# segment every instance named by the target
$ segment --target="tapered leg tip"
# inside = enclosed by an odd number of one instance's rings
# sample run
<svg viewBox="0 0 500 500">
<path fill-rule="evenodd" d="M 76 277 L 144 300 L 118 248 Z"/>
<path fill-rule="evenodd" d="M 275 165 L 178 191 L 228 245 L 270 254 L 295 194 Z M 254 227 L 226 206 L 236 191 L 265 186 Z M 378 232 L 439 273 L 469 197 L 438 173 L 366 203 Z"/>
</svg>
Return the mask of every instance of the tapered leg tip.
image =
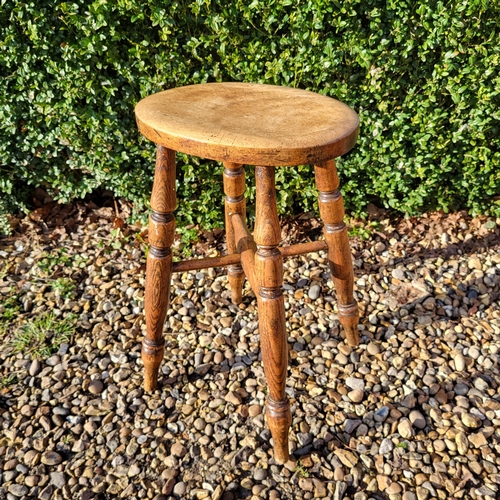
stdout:
<svg viewBox="0 0 500 500">
<path fill-rule="evenodd" d="M 242 292 L 245 276 L 241 268 L 236 268 L 230 267 L 228 271 L 228 277 L 231 290 L 231 300 L 233 304 L 238 305 L 242 302 Z"/>
<path fill-rule="evenodd" d="M 142 350 L 141 355 L 144 365 L 144 391 L 151 392 L 157 389 L 158 381 L 159 367 L 164 355 L 164 339 L 157 341 L 145 338 L 142 344 Z"/>
<path fill-rule="evenodd" d="M 285 464 L 289 461 L 290 457 L 289 453 L 288 448 L 283 448 L 277 449 L 276 445 L 275 444 L 274 453 L 274 457 L 275 461 L 279 464 Z"/>
<path fill-rule="evenodd" d="M 144 390 L 147 392 L 153 392 L 157 389 L 157 385 L 158 385 L 157 379 L 155 380 L 145 379 L 144 382 Z"/>
</svg>

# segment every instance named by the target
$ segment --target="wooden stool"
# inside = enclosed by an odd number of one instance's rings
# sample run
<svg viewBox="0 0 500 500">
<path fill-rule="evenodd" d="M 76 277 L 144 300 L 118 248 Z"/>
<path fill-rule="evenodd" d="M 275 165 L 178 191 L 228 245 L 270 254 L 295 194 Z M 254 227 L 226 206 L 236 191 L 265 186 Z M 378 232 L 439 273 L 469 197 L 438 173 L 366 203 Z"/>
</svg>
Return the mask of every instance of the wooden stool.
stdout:
<svg viewBox="0 0 500 500">
<path fill-rule="evenodd" d="M 145 389 L 150 392 L 156 388 L 159 368 L 164 352 L 163 328 L 169 303 L 171 273 L 227 265 L 233 304 L 241 303 L 243 281 L 247 278 L 257 298 L 260 336 L 265 373 L 269 388 L 267 403 L 267 418 L 274 442 L 274 456 L 277 461 L 283 463 L 289 459 L 288 433 L 291 422 L 290 406 L 285 390 L 288 355 L 283 292 L 283 257 L 327 249 L 331 273 L 338 295 L 338 315 L 350 345 L 358 345 L 358 308 L 353 296 L 353 270 L 346 226 L 343 221 L 344 210 L 334 158 L 347 153 L 356 143 L 359 125 L 358 117 L 349 107 L 334 99 L 308 91 L 277 86 L 242 83 L 211 83 L 171 89 L 149 96 L 138 103 L 135 110 L 139 130 L 146 137 L 157 144 L 157 159 L 151 202 L 152 212 L 149 222 L 149 236 L 150 248 L 147 260 L 145 304 L 147 330 L 142 349 L 142 357 L 145 367 Z M 228 255 L 173 263 L 171 249 L 174 238 L 176 198 L 175 185 L 175 151 L 224 162 L 225 219 Z M 275 165 L 295 166 L 313 163 L 326 242 L 316 242 L 280 248 L 280 228 L 276 206 Z M 246 227 L 245 183 L 244 164 L 256 165 L 256 223 L 253 237 Z"/>
</svg>

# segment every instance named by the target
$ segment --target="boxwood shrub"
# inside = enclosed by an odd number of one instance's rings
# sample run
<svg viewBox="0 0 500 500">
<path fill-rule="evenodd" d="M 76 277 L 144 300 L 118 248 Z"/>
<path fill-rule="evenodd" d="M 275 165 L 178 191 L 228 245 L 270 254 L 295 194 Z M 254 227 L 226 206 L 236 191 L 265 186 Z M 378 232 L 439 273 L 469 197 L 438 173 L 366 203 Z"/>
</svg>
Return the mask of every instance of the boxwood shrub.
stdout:
<svg viewBox="0 0 500 500">
<path fill-rule="evenodd" d="M 305 88 L 338 98 L 354 108 L 361 117 L 361 135 L 356 149 L 338 162 L 347 208 L 360 213 L 369 201 L 409 215 L 433 209 L 453 210 L 459 208 L 500 215 L 500 153 L 499 149 L 500 87 L 500 4 L 483 0 L 435 1 L 383 0 L 183 0 L 68 0 L 2 0 L 0 11 L 0 205 L 3 231 L 8 230 L 5 214 L 26 206 L 31 189 L 41 185 L 61 202 L 79 198 L 101 186 L 134 202 L 136 217 L 146 213 L 154 162 L 154 145 L 138 136 L 132 108 L 143 96 L 175 86 L 212 81 L 248 81 Z M 221 167 L 215 163 L 179 154 L 179 208 L 177 214 L 180 225 L 218 226 L 222 223 Z M 278 170 L 280 211 L 309 210 L 316 206 L 311 168 L 305 167 Z"/>
</svg>

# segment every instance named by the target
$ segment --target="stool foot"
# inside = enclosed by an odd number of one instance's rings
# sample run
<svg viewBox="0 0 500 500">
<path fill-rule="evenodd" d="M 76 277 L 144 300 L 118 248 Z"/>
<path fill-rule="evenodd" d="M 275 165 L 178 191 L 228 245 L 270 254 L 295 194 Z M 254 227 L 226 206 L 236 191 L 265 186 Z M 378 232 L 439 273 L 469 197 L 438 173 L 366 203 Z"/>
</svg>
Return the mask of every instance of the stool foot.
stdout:
<svg viewBox="0 0 500 500">
<path fill-rule="evenodd" d="M 317 188 L 319 192 L 319 202 L 320 214 L 324 224 L 325 239 L 328 245 L 328 256 L 331 275 L 337 292 L 338 302 L 339 320 L 345 331 L 347 343 L 353 347 L 359 344 L 359 338 L 357 329 L 359 318 L 357 304 L 354 298 L 353 289 L 353 280 L 354 282 L 352 259 L 348 239 L 347 228 L 343 222 L 344 212 L 342 197 L 339 190 L 339 182 L 334 159 L 315 166 L 315 175 Z"/>
<path fill-rule="evenodd" d="M 245 275 L 241 266 L 229 266 L 228 271 L 228 278 L 230 286 L 231 292 L 231 302 L 236 305 L 240 304 L 242 301 L 242 295 L 243 287 L 245 279 Z"/>
<path fill-rule="evenodd" d="M 142 343 L 142 349 L 141 356 L 145 367 L 144 380 L 144 389 L 149 392 L 155 390 L 157 386 L 159 367 L 164 355 L 164 348 L 165 344 L 164 340 L 158 342 L 145 338 Z"/>
<path fill-rule="evenodd" d="M 170 285 L 172 270 L 172 258 L 171 247 L 174 239 L 175 225 L 175 219 L 172 214 L 176 206 L 175 183 L 175 152 L 158 145 L 155 176 L 151 201 L 153 212 L 150 217 L 148 229 L 150 247 L 147 260 L 146 273 L 145 307 L 146 323 L 146 337 L 143 341 L 141 354 L 145 369 L 145 380 L 144 385 L 146 391 L 154 391 L 157 386 L 159 367 L 164 355 L 164 348 L 163 329 L 170 300 Z"/>
<path fill-rule="evenodd" d="M 232 254 L 237 252 L 235 237 L 231 216 L 235 214 L 240 214 L 245 221 L 246 215 L 246 204 L 244 196 L 245 186 L 245 174 L 242 165 L 234 163 L 225 162 L 223 175 L 224 191 L 226 196 L 225 201 L 225 221 L 227 248 L 228 254 Z M 228 278 L 230 286 L 232 303 L 237 305 L 242 302 L 242 292 L 245 276 L 241 265 L 233 265 L 228 267 Z"/>
<path fill-rule="evenodd" d="M 345 305 L 338 303 L 338 312 L 339 320 L 343 327 L 346 334 L 347 343 L 351 346 L 357 346 L 359 343 L 358 327 L 359 319 L 358 306 L 355 300 L 352 304 Z"/>
<path fill-rule="evenodd" d="M 283 464 L 289 460 L 289 442 L 288 435 L 291 422 L 290 402 L 286 399 L 282 401 L 275 401 L 269 396 L 266 403 L 266 415 L 269 427 L 270 428 L 274 443 L 274 457 L 277 462 Z"/>
</svg>

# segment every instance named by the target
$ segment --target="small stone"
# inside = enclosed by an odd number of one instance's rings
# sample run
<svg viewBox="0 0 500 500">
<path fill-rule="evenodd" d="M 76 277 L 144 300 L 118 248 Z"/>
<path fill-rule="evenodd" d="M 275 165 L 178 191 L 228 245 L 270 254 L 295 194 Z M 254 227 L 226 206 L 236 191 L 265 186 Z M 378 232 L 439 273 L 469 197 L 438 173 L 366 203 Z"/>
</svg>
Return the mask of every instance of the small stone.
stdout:
<svg viewBox="0 0 500 500">
<path fill-rule="evenodd" d="M 336 484 L 335 489 L 333 500 L 342 500 L 345 493 L 347 489 L 347 483 L 341 480 L 337 480 Z M 360 500 L 359 495 L 357 499 L 355 494 L 354 499 L 356 500 Z M 363 498 L 362 500 L 366 500 L 366 498 Z"/>
<path fill-rule="evenodd" d="M 386 494 L 391 495 L 400 493 L 402 490 L 402 488 L 399 483 L 393 481 L 385 491 Z"/>
<path fill-rule="evenodd" d="M 474 256 L 473 256 L 469 258 L 468 265 L 469 269 L 473 270 L 477 270 L 481 271 L 482 269 L 482 265 L 480 259 Z"/>
<path fill-rule="evenodd" d="M 184 457 L 187 453 L 187 448 L 180 443 L 178 442 L 177 442 L 172 445 L 171 450 L 172 455 L 173 455 L 180 458 Z"/>
<path fill-rule="evenodd" d="M 20 411 L 21 415 L 28 417 L 30 417 L 34 415 L 35 411 L 36 410 L 34 406 L 27 404 L 28 405 L 23 405 Z"/>
<path fill-rule="evenodd" d="M 305 491 L 313 491 L 314 489 L 314 484 L 312 479 L 311 478 L 307 478 L 301 477 L 299 480 L 298 484 L 301 489 Z"/>
<path fill-rule="evenodd" d="M 477 377 L 474 381 L 474 387 L 480 391 L 483 392 L 487 391 L 489 388 L 489 386 L 487 382 L 480 377 Z"/>
<path fill-rule="evenodd" d="M 348 359 L 346 355 L 342 353 L 338 353 L 335 357 L 335 360 L 338 364 L 342 365 L 346 365 L 348 363 Z"/>
<path fill-rule="evenodd" d="M 41 457 L 41 461 L 43 464 L 51 466 L 60 464 L 62 462 L 62 458 L 61 455 L 55 452 L 51 451 L 46 451 L 48 452 L 43 453 Z"/>
<path fill-rule="evenodd" d="M 379 490 L 383 492 L 388 488 L 391 483 L 392 482 L 390 478 L 385 475 L 380 475 L 380 474 L 376 476 L 377 483 Z"/>
<path fill-rule="evenodd" d="M 30 366 L 29 372 L 30 376 L 34 377 L 35 376 L 39 374 L 42 369 L 42 365 L 40 361 L 38 359 L 34 359 Z"/>
<path fill-rule="evenodd" d="M 418 411 L 416 410 L 412 410 L 409 415 L 409 419 L 413 426 L 419 429 L 424 429 L 426 425 L 426 421 L 424 416 Z"/>
<path fill-rule="evenodd" d="M 471 346 L 468 351 L 468 354 L 472 359 L 477 360 L 481 354 L 481 352 L 479 348 L 475 346 Z"/>
<path fill-rule="evenodd" d="M 403 492 L 402 500 L 417 500 L 417 498 L 414 492 L 408 491 L 404 493 Z"/>
<path fill-rule="evenodd" d="M 323 498 L 327 496 L 327 491 L 326 486 L 323 482 L 318 479 L 314 478 L 313 480 L 314 488 L 314 498 Z"/>
<path fill-rule="evenodd" d="M 248 410 L 249 416 L 254 417 L 255 417 L 261 414 L 262 412 L 262 406 L 258 404 L 254 404 L 250 406 L 249 406 Z"/>
<path fill-rule="evenodd" d="M 455 370 L 459 372 L 463 372 L 466 366 L 465 359 L 462 353 L 458 351 L 454 358 L 455 368 Z"/>
<path fill-rule="evenodd" d="M 392 277 L 401 281 L 403 281 L 405 278 L 405 274 L 403 270 L 399 268 L 395 268 L 397 269 L 393 269 L 392 273 Z"/>
<path fill-rule="evenodd" d="M 425 488 L 421 486 L 418 486 L 416 489 L 417 500 L 427 500 L 430 492 Z"/>
<path fill-rule="evenodd" d="M 203 335 L 201 336 L 200 336 L 198 341 L 201 347 L 206 347 L 210 345 L 213 341 L 213 337 L 208 335 Z"/>
<path fill-rule="evenodd" d="M 39 476 L 33 475 L 29 475 L 31 476 L 26 476 L 25 481 L 26 486 L 30 487 L 30 488 L 37 485 L 38 484 L 40 480 Z"/>
<path fill-rule="evenodd" d="M 357 419 L 346 419 L 344 429 L 345 432 L 349 434 L 355 430 L 362 422 L 361 420 Z"/>
<path fill-rule="evenodd" d="M 474 447 L 479 448 L 488 444 L 488 442 L 485 436 L 480 432 L 477 433 L 468 435 L 468 440 Z"/>
<path fill-rule="evenodd" d="M 140 474 L 141 470 L 138 464 L 132 464 L 129 469 L 127 474 L 129 478 L 130 477 L 134 477 Z"/>
<path fill-rule="evenodd" d="M 479 428 L 481 425 L 481 420 L 477 417 L 467 412 L 465 412 L 461 414 L 461 418 L 462 422 L 466 427 L 473 428 Z"/>
<path fill-rule="evenodd" d="M 9 493 L 14 496 L 17 497 L 22 497 L 28 494 L 28 489 L 25 485 L 15 484 L 11 484 L 8 489 Z"/>
<path fill-rule="evenodd" d="M 248 490 L 251 490 L 253 486 L 253 482 L 250 478 L 246 477 L 241 480 L 241 487 Z"/>
<path fill-rule="evenodd" d="M 88 388 L 89 392 L 96 395 L 99 394 L 103 391 L 104 387 L 103 383 L 99 380 L 92 380 L 89 384 Z"/>
<path fill-rule="evenodd" d="M 460 455 L 466 455 L 468 451 L 469 445 L 469 443 L 466 435 L 463 431 L 459 431 L 456 435 L 455 437 L 455 441 L 457 445 L 457 449 Z"/>
<path fill-rule="evenodd" d="M 385 406 L 384 406 L 374 412 L 374 420 L 378 422 L 382 422 L 385 421 L 389 414 L 389 407 Z"/>
<path fill-rule="evenodd" d="M 454 390 L 455 394 L 460 395 L 465 395 L 467 394 L 469 390 L 469 386 L 466 384 L 462 382 L 460 382 L 455 385 Z"/>
<path fill-rule="evenodd" d="M 40 460 L 40 454 L 38 451 L 34 450 L 28 450 L 24 455 L 23 460 L 26 465 L 31 468 L 36 466 Z"/>
<path fill-rule="evenodd" d="M 318 299 L 319 296 L 321 291 L 321 287 L 318 285 L 312 285 L 309 290 L 308 295 L 311 300 L 315 300 Z"/>
<path fill-rule="evenodd" d="M 228 392 L 224 398 L 225 400 L 226 401 L 236 406 L 241 404 L 241 397 L 238 393 L 234 392 Z"/>
<path fill-rule="evenodd" d="M 334 453 L 342 463 L 346 466 L 350 468 L 355 467 L 358 462 L 358 457 L 352 452 L 348 450 L 340 449 L 335 449 Z"/>
<path fill-rule="evenodd" d="M 384 438 L 381 443 L 379 450 L 379 454 L 384 455 L 390 453 L 394 449 L 394 445 L 391 439 L 389 438 Z"/>
<path fill-rule="evenodd" d="M 256 469 L 255 470 L 253 476 L 254 480 L 258 481 L 262 481 L 266 479 L 267 477 L 267 471 L 266 469 L 258 468 Z"/>
<path fill-rule="evenodd" d="M 177 496 L 182 497 L 185 495 L 186 489 L 186 485 L 184 482 L 180 482 L 176 484 L 173 489 L 173 494 Z"/>
<path fill-rule="evenodd" d="M 51 484 L 55 486 L 56 488 L 61 489 L 65 486 L 66 482 L 65 478 L 64 473 L 60 472 L 52 472 L 50 475 L 51 480 Z"/>
<path fill-rule="evenodd" d="M 347 396 L 351 401 L 355 403 L 359 403 L 363 400 L 364 396 L 364 394 L 363 390 L 359 389 L 355 389 L 351 391 L 350 391 Z"/>
<path fill-rule="evenodd" d="M 53 486 L 50 484 L 49 484 L 40 492 L 39 496 L 39 500 L 49 500 L 52 498 Z"/>
<path fill-rule="evenodd" d="M 377 344 L 373 343 L 369 343 L 367 346 L 367 352 L 371 355 L 376 355 L 380 353 L 380 348 Z"/>
<path fill-rule="evenodd" d="M 385 244 L 381 242 L 377 242 L 373 247 L 375 251 L 375 252 L 380 253 L 384 252 L 386 249 L 386 248 Z"/>
<path fill-rule="evenodd" d="M 396 356 L 392 359 L 392 363 L 394 367 L 398 370 L 399 370 L 405 365 L 405 361 L 403 357 L 400 356 Z"/>
<path fill-rule="evenodd" d="M 45 363 L 49 366 L 53 367 L 59 364 L 60 362 L 60 358 L 58 355 L 54 355 L 46 359 Z"/>
<path fill-rule="evenodd" d="M 72 451 L 78 453 L 84 451 L 88 447 L 88 443 L 85 441 L 81 439 L 75 442 L 72 448 Z"/>
<path fill-rule="evenodd" d="M 354 377 L 347 377 L 346 382 L 347 387 L 348 387 L 353 390 L 355 389 L 359 389 L 363 391 L 365 387 L 365 383 L 363 379 L 361 379 Z"/>
<path fill-rule="evenodd" d="M 438 439 L 433 442 L 433 444 L 434 450 L 437 452 L 443 452 L 446 448 L 446 443 L 442 440 Z"/>
<path fill-rule="evenodd" d="M 138 443 L 134 440 L 135 441 L 130 441 L 126 448 L 125 452 L 126 454 L 127 455 L 131 457 L 135 456 L 139 448 L 139 447 Z"/>
<path fill-rule="evenodd" d="M 401 419 L 399 423 L 397 428 L 399 433 L 401 437 L 405 439 L 409 439 L 413 434 L 413 429 L 412 424 L 410 420 L 405 418 L 406 419 Z"/>
</svg>

